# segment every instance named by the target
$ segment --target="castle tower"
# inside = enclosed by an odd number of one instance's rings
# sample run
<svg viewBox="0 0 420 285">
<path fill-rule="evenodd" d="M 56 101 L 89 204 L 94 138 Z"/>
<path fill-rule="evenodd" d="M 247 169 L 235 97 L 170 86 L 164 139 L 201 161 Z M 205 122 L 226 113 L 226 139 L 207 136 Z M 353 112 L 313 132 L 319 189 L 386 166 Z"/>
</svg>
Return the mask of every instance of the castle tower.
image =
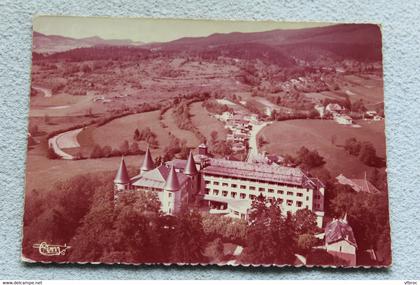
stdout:
<svg viewBox="0 0 420 285">
<path fill-rule="evenodd" d="M 149 147 L 147 147 L 146 153 L 141 167 L 140 170 L 140 174 L 143 174 L 153 169 L 154 169 L 154 164 L 150 151 Z"/>
<path fill-rule="evenodd" d="M 170 214 L 175 214 L 180 210 L 181 206 L 181 197 L 182 199 L 180 188 L 180 184 L 174 166 L 171 166 L 169 173 L 167 177 L 166 182 L 163 188 L 162 207 L 163 212 Z"/>
<path fill-rule="evenodd" d="M 121 161 L 117 173 L 114 180 L 114 199 L 118 199 L 118 194 L 120 191 L 127 190 L 130 188 L 130 180 L 124 159 L 122 156 Z"/>
<path fill-rule="evenodd" d="M 192 152 L 190 151 L 187 161 L 186 166 L 184 171 L 184 175 L 185 174 L 189 176 L 194 176 L 198 174 L 198 171 L 196 167 Z"/>
<path fill-rule="evenodd" d="M 196 167 L 196 166 L 192 152 L 190 151 L 186 165 L 184 170 L 184 174 L 188 176 L 191 180 L 191 191 L 189 191 L 189 193 L 194 195 L 198 193 L 199 191 L 199 173 Z"/>
</svg>

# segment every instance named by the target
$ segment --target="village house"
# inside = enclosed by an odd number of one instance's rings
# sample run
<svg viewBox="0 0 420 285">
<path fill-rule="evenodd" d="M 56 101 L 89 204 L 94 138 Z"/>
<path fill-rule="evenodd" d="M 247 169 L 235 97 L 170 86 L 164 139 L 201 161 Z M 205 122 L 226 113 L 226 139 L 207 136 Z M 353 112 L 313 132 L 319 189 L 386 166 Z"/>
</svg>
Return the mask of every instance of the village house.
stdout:
<svg viewBox="0 0 420 285">
<path fill-rule="evenodd" d="M 318 104 L 314 106 L 315 110 L 319 113 L 321 119 L 324 118 L 325 112 L 326 114 L 325 106 L 322 105 L 322 104 Z"/>
<path fill-rule="evenodd" d="M 357 243 L 352 229 L 347 220 L 347 214 L 345 214 L 343 218 L 338 219 L 334 219 L 325 226 L 325 231 L 314 236 L 323 241 L 323 245 L 314 246 L 307 258 L 309 264 L 319 264 L 319 262 L 325 262 L 326 254 L 328 259 L 333 259 L 326 262 L 328 262 L 340 266 L 356 266 L 357 254 Z"/>
<path fill-rule="evenodd" d="M 362 192 L 374 194 L 380 192 L 371 182 L 367 180 L 366 173 L 364 178 L 362 179 L 350 179 L 346 177 L 342 174 L 340 174 L 340 175 L 336 177 L 337 181 L 341 184 L 350 186 L 355 192 Z"/>
<path fill-rule="evenodd" d="M 373 110 L 369 110 L 365 112 L 365 118 L 371 118 L 371 119 L 378 114 L 377 113 L 377 112 Z"/>
<path fill-rule="evenodd" d="M 336 113 L 340 113 L 344 111 L 346 109 L 340 105 L 336 103 L 332 103 L 328 104 L 325 108 L 325 111 L 328 112 L 332 113 L 332 114 Z"/>
<path fill-rule="evenodd" d="M 123 158 L 114 181 L 116 200 L 121 191 L 153 191 L 157 193 L 162 205 L 162 212 L 169 214 L 176 214 L 181 207 L 193 200 L 199 200 L 209 206 L 211 212 L 223 213 L 233 217 L 247 219 L 252 200 L 261 195 L 280 202 L 283 214 L 289 212 L 294 213 L 300 209 L 308 209 L 316 214 L 318 227 L 322 227 L 324 214 L 324 186 L 318 179 L 309 177 L 299 168 L 279 166 L 275 164 L 269 165 L 213 158 L 209 155 L 207 146 L 203 144 L 199 146 L 198 154 L 193 156 L 191 152 L 187 160 L 174 159 L 156 167 L 153 162 L 149 148 L 147 151 L 142 165 L 139 174 L 131 178 L 128 177 L 126 168 Z"/>
<path fill-rule="evenodd" d="M 348 223 L 346 214 L 343 219 L 335 219 L 328 224 L 325 228 L 325 249 L 328 253 L 332 255 L 334 259 L 334 264 L 340 265 L 351 266 L 356 266 L 356 256 L 357 244 L 351 227 Z"/>
<path fill-rule="evenodd" d="M 335 122 L 336 121 L 339 124 L 345 125 L 349 125 L 353 124 L 352 118 L 351 117 L 347 115 L 334 113 L 333 117 Z"/>
</svg>

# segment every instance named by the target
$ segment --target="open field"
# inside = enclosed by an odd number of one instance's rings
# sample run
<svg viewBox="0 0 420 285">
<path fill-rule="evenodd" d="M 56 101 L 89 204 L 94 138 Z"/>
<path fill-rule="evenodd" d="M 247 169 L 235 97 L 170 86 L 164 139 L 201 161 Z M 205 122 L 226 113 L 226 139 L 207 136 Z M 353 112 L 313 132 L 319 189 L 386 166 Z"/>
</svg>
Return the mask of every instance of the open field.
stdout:
<svg viewBox="0 0 420 285">
<path fill-rule="evenodd" d="M 320 103 L 323 99 L 333 99 L 331 100 L 338 99 L 344 99 L 334 92 L 326 91 L 322 91 L 324 92 L 312 92 L 304 93 L 305 96 L 315 101 L 316 103 Z"/>
<path fill-rule="evenodd" d="M 76 160 L 49 160 L 45 155 L 33 154 L 29 154 L 27 159 L 26 172 L 26 190 L 29 191 L 33 189 L 44 189 L 48 191 L 56 182 L 65 180 L 77 175 L 105 171 L 117 171 L 121 157 L 104 158 L 98 159 Z M 141 164 L 143 157 L 142 155 L 138 155 L 134 156 L 128 156 L 124 158 L 127 165 L 138 168 Z"/>
<path fill-rule="evenodd" d="M 194 126 L 198 128 L 200 132 L 206 137 L 209 142 L 211 138 L 211 131 L 217 131 L 219 140 L 224 140 L 227 134 L 227 130 L 224 128 L 224 124 L 212 116 L 210 114 L 203 106 L 202 108 L 202 102 L 197 102 L 190 104 L 190 110 L 191 120 Z"/>
<path fill-rule="evenodd" d="M 348 126 L 340 125 L 330 120 L 293 120 L 287 121 L 275 122 L 262 130 L 258 135 L 264 137 L 269 143 L 263 146 L 262 149 L 274 154 L 288 154 L 295 155 L 297 150 L 303 146 L 318 151 L 320 155 L 324 157 L 326 162 L 326 168 L 334 175 L 343 174 L 350 177 L 362 176 L 369 167 L 360 162 L 357 158 L 346 153 L 343 147 L 341 147 L 346 139 L 352 137 L 362 141 L 369 141 L 373 143 L 379 156 L 385 157 L 385 146 L 384 121 L 373 122 L 362 121 L 357 123 L 363 127 L 359 128 L 353 128 Z M 336 145 L 332 145 L 331 138 L 336 135 Z"/>
<path fill-rule="evenodd" d="M 160 123 L 159 118 L 160 111 L 154 111 L 129 115 L 113 120 L 106 124 L 100 127 L 90 126 L 84 129 L 78 136 L 78 140 L 82 148 L 92 148 L 96 143 L 103 147 L 107 145 L 115 149 L 118 149 L 125 139 L 130 143 L 134 142 L 133 138 L 136 127 L 140 131 L 148 127 L 150 128 L 152 132 L 156 134 L 159 144 L 159 148 L 155 152 L 160 155 L 165 147 L 169 144 L 170 139 L 168 129 L 163 128 Z M 145 150 L 147 144 L 143 142 L 138 142 L 141 149 Z"/>
<path fill-rule="evenodd" d="M 91 119 L 84 116 L 71 116 L 67 117 L 63 116 L 48 116 L 47 118 L 43 117 L 29 117 L 29 126 L 37 126 L 39 134 L 31 134 L 37 137 L 42 137 L 49 133 L 59 130 L 71 127 L 75 125 L 85 123 L 90 121 Z"/>
<path fill-rule="evenodd" d="M 287 107 L 277 105 L 273 103 L 267 99 L 263 97 L 259 97 L 257 96 L 252 99 L 248 99 L 249 104 L 252 104 L 259 108 L 261 112 L 266 113 L 266 114 L 271 111 L 268 110 L 275 110 L 282 113 L 288 113 L 292 111 L 292 109 Z"/>
<path fill-rule="evenodd" d="M 163 123 L 167 128 L 168 132 L 169 132 L 177 138 L 181 140 L 186 140 L 187 142 L 187 146 L 190 148 L 195 148 L 201 143 L 194 133 L 190 131 L 182 129 L 179 128 L 176 124 L 173 117 L 173 110 L 172 108 L 168 110 L 163 114 L 162 124 Z"/>
<path fill-rule="evenodd" d="M 207 91 L 211 92 L 217 89 L 227 93 L 240 90 L 247 90 L 248 87 L 235 78 L 240 72 L 240 68 L 233 63 L 222 60 L 216 60 L 211 62 L 175 56 L 171 58 L 149 59 L 143 58 L 137 61 L 89 60 L 81 62 L 68 62 L 58 59 L 52 59 L 47 62 L 33 61 L 31 88 L 39 92 L 37 96 L 31 96 L 30 105 L 30 116 L 37 116 L 69 116 L 85 114 L 91 109 L 96 114 L 107 112 L 111 110 L 122 109 L 126 106 L 133 106 L 144 103 L 155 103 L 178 96 L 186 95 L 196 91 L 201 92 Z M 94 100 L 101 96 L 102 100 Z"/>
<path fill-rule="evenodd" d="M 87 110 L 91 107 L 92 101 L 94 97 L 93 95 L 79 96 L 74 96 L 66 94 L 61 94 L 57 95 L 54 95 L 50 97 L 42 97 L 38 96 L 34 97 L 31 97 L 30 104 L 30 116 L 43 116 L 47 115 L 52 117 L 59 116 L 76 116 L 83 115 L 87 114 Z M 99 109 L 95 110 L 99 112 Z"/>
<path fill-rule="evenodd" d="M 346 75 L 340 83 L 340 88 L 345 94 L 349 95 L 350 101 L 354 102 L 361 99 L 365 102 L 365 105 L 374 104 L 379 102 L 383 102 L 384 98 L 383 91 L 383 81 L 371 78 L 358 76 L 354 75 Z"/>
</svg>

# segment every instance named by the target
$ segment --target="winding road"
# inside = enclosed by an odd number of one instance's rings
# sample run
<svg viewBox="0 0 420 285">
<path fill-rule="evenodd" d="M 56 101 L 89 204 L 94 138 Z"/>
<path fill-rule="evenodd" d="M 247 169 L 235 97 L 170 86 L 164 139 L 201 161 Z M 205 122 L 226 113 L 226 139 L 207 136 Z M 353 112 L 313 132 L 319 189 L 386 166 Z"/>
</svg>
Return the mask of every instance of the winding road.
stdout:
<svg viewBox="0 0 420 285">
<path fill-rule="evenodd" d="M 48 89 L 40 87 L 32 86 L 32 88 L 43 93 L 44 95 L 44 97 L 52 97 L 52 93 L 50 89 Z"/>
<path fill-rule="evenodd" d="M 263 122 L 259 124 L 252 124 L 252 129 L 250 133 L 249 145 L 249 149 L 246 161 L 248 162 L 252 162 L 252 158 L 258 155 L 258 149 L 257 138 L 257 134 L 265 127 L 272 122 Z"/>
<path fill-rule="evenodd" d="M 74 156 L 69 154 L 64 151 L 63 150 L 63 149 L 68 148 L 75 148 L 80 147 L 80 144 L 78 143 L 77 136 L 83 129 L 84 128 L 81 128 L 77 129 L 61 133 L 49 139 L 48 142 L 49 145 L 57 155 L 61 157 L 61 159 L 68 160 L 73 160 Z"/>
</svg>

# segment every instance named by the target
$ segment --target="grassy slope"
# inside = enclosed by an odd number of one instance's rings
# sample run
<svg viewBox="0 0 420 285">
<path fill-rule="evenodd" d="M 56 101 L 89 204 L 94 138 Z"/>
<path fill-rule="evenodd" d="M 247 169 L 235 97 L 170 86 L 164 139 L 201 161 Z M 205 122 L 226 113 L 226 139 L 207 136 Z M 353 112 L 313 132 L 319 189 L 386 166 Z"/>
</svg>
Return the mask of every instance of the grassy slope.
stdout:
<svg viewBox="0 0 420 285">
<path fill-rule="evenodd" d="M 174 110 L 170 109 L 164 113 L 162 122 L 167 126 L 167 130 L 173 134 L 173 135 L 181 140 L 184 139 L 187 141 L 187 146 L 193 148 L 197 147 L 200 143 L 199 139 L 197 138 L 193 132 L 186 130 L 178 128 L 178 127 L 175 122 L 172 113 L 173 111 Z"/>
<path fill-rule="evenodd" d="M 325 158 L 327 168 L 334 176 L 342 173 L 351 177 L 355 177 L 364 175 L 364 171 L 369 168 L 361 163 L 357 158 L 346 153 L 341 146 L 348 137 L 355 137 L 360 140 L 364 140 L 371 141 L 375 146 L 379 156 L 385 156 L 385 145 L 384 122 L 360 122 L 363 128 L 352 128 L 347 126 L 339 125 L 333 121 L 313 120 L 294 120 L 290 121 L 276 122 L 262 130 L 257 136 L 263 136 L 269 143 L 262 148 L 270 153 L 289 154 L 294 155 L 300 147 L 305 146 L 310 149 L 315 149 Z M 331 137 L 336 134 L 336 145 L 331 144 Z"/>
<path fill-rule="evenodd" d="M 341 83 L 340 86 L 342 91 L 344 92 L 347 90 L 353 94 L 348 96 L 352 102 L 362 99 L 366 105 L 374 103 L 383 102 L 384 98 L 383 91 L 383 81 L 373 79 L 363 78 L 359 76 L 353 75 L 347 75 Z"/>
<path fill-rule="evenodd" d="M 218 139 L 224 140 L 226 138 L 227 132 L 222 122 L 218 121 L 216 118 L 212 117 L 208 111 L 202 106 L 202 102 L 191 103 L 190 108 L 191 120 L 194 126 L 196 126 L 202 134 L 206 137 L 209 142 L 211 138 L 211 132 L 215 130 L 218 132 Z"/>
<path fill-rule="evenodd" d="M 160 154 L 169 143 L 168 129 L 162 128 L 159 119 L 159 111 L 153 111 L 144 113 L 130 115 L 116 119 L 100 127 L 91 127 L 81 132 L 78 137 L 80 145 L 84 148 L 91 148 L 96 143 L 102 146 L 108 145 L 114 148 L 119 148 L 123 141 L 128 140 L 131 144 L 133 141 L 133 137 L 135 129 L 138 128 L 140 131 L 148 127 L 156 134 L 159 144 L 159 148 L 153 152 L 156 154 Z M 140 148 L 145 149 L 145 143 L 139 143 Z"/>
<path fill-rule="evenodd" d="M 56 182 L 65 180 L 77 175 L 105 171 L 114 171 L 116 172 L 119 165 L 120 159 L 119 157 L 70 161 L 66 160 L 50 160 L 43 155 L 29 154 L 27 159 L 26 178 L 26 190 L 29 191 L 33 189 L 42 189 L 49 190 Z M 138 168 L 144 157 L 139 155 L 137 156 L 127 156 L 125 159 L 127 166 L 132 166 Z"/>
</svg>

